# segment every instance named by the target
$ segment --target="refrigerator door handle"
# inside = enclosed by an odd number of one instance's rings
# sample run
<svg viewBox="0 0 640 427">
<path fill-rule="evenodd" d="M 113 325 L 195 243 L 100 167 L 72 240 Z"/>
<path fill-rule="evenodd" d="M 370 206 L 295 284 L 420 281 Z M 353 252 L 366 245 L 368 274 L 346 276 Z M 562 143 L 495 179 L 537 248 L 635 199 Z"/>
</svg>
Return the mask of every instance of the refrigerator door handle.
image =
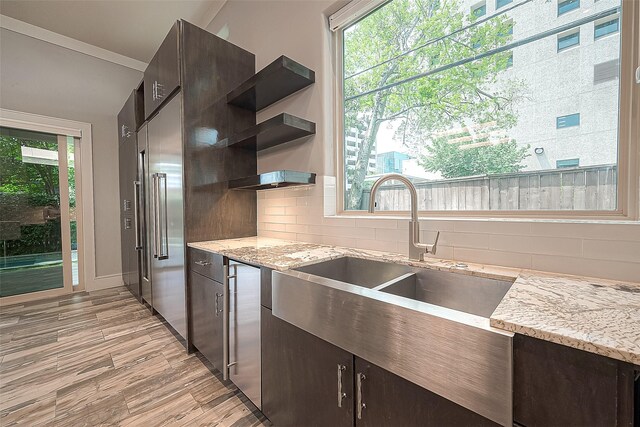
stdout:
<svg viewBox="0 0 640 427">
<path fill-rule="evenodd" d="M 140 181 L 133 181 L 134 191 L 134 219 L 135 241 L 135 250 L 141 250 L 142 248 L 140 235 L 141 235 L 139 220 L 139 209 L 140 185 Z"/>
<path fill-rule="evenodd" d="M 238 264 L 233 264 L 229 265 L 225 263 L 224 267 L 223 288 L 224 293 L 223 296 L 223 378 L 225 381 L 229 379 L 229 368 L 238 362 L 230 362 L 230 301 L 230 280 L 232 279 L 237 280 L 238 271 L 237 270 Z M 233 268 L 233 274 L 230 274 L 230 267 Z"/>
<path fill-rule="evenodd" d="M 168 226 L 167 194 L 167 175 L 164 173 L 158 173 L 157 183 L 158 189 L 158 194 L 162 196 L 162 201 L 161 203 L 158 197 L 158 204 L 159 216 L 163 220 L 158 222 L 160 231 L 158 257 L 159 260 L 165 260 L 169 258 Z"/>
<path fill-rule="evenodd" d="M 225 263 L 223 267 L 223 317 L 223 364 L 222 368 L 223 378 L 226 382 L 229 378 L 229 370 L 228 366 L 229 362 L 229 279 L 229 266 Z"/>
<path fill-rule="evenodd" d="M 159 195 L 158 186 L 158 174 L 153 174 L 152 176 L 153 184 L 152 182 L 153 194 L 153 214 L 154 218 L 153 231 L 153 236 L 154 258 L 158 258 L 159 254 L 159 241 L 158 237 L 159 231 L 159 203 L 158 199 Z"/>
</svg>

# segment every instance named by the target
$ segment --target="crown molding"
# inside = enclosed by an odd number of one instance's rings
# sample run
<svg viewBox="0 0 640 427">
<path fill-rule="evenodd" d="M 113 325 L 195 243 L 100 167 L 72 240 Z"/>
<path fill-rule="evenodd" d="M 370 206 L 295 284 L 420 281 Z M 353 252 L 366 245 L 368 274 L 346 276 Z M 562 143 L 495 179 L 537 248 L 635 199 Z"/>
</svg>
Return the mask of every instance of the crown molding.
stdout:
<svg viewBox="0 0 640 427">
<path fill-rule="evenodd" d="M 55 45 L 109 62 L 142 72 L 146 69 L 147 64 L 141 61 L 89 44 L 45 29 L 4 15 L 0 15 L 0 28 L 5 29 Z"/>
</svg>

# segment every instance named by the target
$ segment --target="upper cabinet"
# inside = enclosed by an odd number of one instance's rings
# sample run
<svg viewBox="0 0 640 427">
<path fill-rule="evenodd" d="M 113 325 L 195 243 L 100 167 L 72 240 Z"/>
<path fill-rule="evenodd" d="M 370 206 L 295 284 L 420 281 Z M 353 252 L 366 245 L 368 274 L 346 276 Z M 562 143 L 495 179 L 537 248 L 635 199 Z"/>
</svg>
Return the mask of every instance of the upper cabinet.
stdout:
<svg viewBox="0 0 640 427">
<path fill-rule="evenodd" d="M 180 85 L 179 44 L 179 27 L 180 23 L 176 22 L 172 27 L 146 69 L 144 73 L 144 112 L 147 119 L 151 117 L 158 109 L 173 93 Z"/>
<path fill-rule="evenodd" d="M 135 134 L 137 129 L 136 118 L 136 90 L 134 90 L 128 98 L 117 117 L 118 125 L 118 139 L 120 144 L 131 141 L 135 141 Z"/>
</svg>

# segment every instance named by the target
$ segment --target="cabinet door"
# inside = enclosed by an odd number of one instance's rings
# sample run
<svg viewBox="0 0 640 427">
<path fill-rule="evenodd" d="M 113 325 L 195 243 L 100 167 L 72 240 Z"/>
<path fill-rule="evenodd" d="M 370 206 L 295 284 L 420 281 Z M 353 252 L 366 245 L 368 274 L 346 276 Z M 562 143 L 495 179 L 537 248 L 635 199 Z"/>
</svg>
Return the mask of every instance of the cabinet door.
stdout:
<svg viewBox="0 0 640 427">
<path fill-rule="evenodd" d="M 262 411 L 272 422 L 275 426 L 316 426 L 347 427 L 353 425 L 353 355 L 272 315 L 272 311 L 265 307 L 261 307 L 262 325 L 262 363 L 263 367 L 262 386 Z"/>
<path fill-rule="evenodd" d="M 629 427 L 633 425 L 633 387 L 634 373 L 632 365 L 614 360 L 606 357 L 533 338 L 516 335 L 514 339 L 514 421 L 528 427 L 556 425 L 561 426 L 624 426 Z"/>
<path fill-rule="evenodd" d="M 191 294 L 193 330 L 192 340 L 194 345 L 218 370 L 222 370 L 223 356 L 222 338 L 223 318 L 223 285 L 190 270 L 189 275 Z"/>
<path fill-rule="evenodd" d="M 167 35 L 145 71 L 144 76 L 144 84 L 145 114 L 148 119 L 171 95 L 180 85 L 179 44 L 179 22 L 176 22 Z"/>
<path fill-rule="evenodd" d="M 418 426 L 432 426 L 436 427 L 455 426 L 499 426 L 491 421 L 463 407 L 362 359 L 355 357 L 356 386 L 356 399 L 355 406 L 357 427 L 387 426 L 401 426 L 405 427 Z"/>
<path fill-rule="evenodd" d="M 136 91 L 133 91 L 128 98 L 117 117 L 118 127 L 118 139 L 121 144 L 126 142 L 135 141 L 136 128 Z"/>
</svg>

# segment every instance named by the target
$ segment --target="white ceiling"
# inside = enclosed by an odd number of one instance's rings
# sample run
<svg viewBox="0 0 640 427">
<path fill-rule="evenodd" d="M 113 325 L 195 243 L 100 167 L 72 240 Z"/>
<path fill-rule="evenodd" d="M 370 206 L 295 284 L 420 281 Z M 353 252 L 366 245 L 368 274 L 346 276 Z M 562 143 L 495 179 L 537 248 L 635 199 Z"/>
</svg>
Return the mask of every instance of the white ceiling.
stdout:
<svg viewBox="0 0 640 427">
<path fill-rule="evenodd" d="M 152 57 L 172 24 L 178 19 L 183 19 L 202 27 L 207 26 L 224 4 L 226 0 L 0 0 L 0 14 L 19 20 L 74 39 L 147 63 Z"/>
</svg>

